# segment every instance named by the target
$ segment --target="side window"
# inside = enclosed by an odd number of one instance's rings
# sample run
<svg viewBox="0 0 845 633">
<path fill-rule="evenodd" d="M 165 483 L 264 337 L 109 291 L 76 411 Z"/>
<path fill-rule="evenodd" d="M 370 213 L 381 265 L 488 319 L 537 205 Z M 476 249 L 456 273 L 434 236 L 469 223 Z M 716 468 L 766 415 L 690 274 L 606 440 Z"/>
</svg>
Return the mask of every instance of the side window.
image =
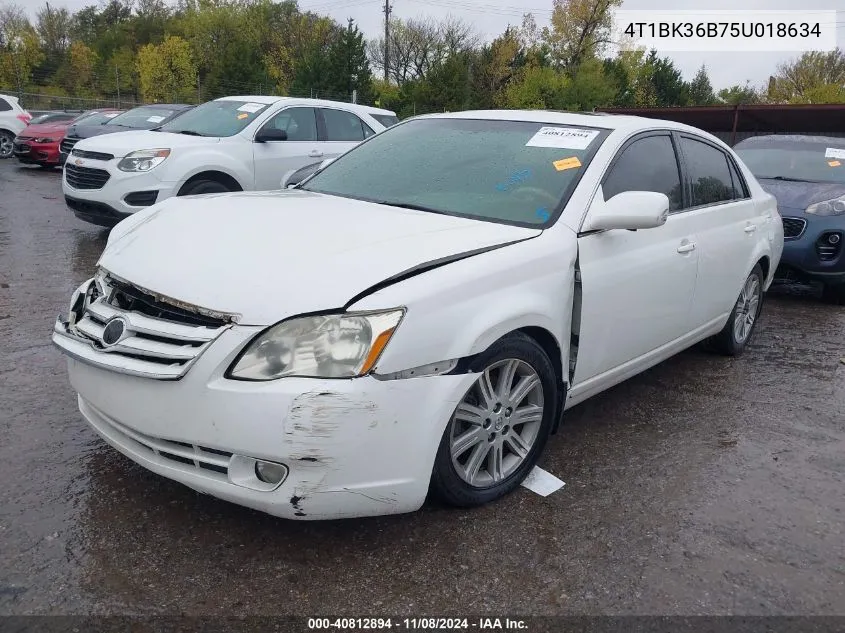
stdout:
<svg viewBox="0 0 845 633">
<path fill-rule="evenodd" d="M 682 208 L 682 194 L 679 167 L 670 135 L 654 135 L 636 140 L 625 148 L 612 166 L 603 183 L 604 196 L 606 200 L 621 192 L 630 191 L 649 191 L 663 193 L 670 199 L 670 211 L 676 211 Z"/>
<path fill-rule="evenodd" d="M 283 110 L 270 120 L 264 127 L 271 127 L 286 131 L 288 136 L 288 141 L 317 141 L 317 134 L 316 113 L 314 108 L 295 107 Z"/>
<path fill-rule="evenodd" d="M 322 112 L 325 123 L 327 141 L 342 141 L 349 142 L 360 141 L 365 138 L 364 124 L 355 114 L 341 110 L 327 109 L 323 109 Z M 367 137 L 372 134 L 366 134 Z"/>
<path fill-rule="evenodd" d="M 4 99 L 0 98 L 0 111 L 8 111 L 12 110 L 12 106 Z"/>
<path fill-rule="evenodd" d="M 724 152 L 706 143 L 691 139 L 683 136 L 681 142 L 689 176 L 692 195 L 692 206 L 698 206 L 733 200 L 734 194 L 733 184 L 726 156 Z"/>
<path fill-rule="evenodd" d="M 362 121 L 362 125 L 364 134 L 364 138 L 368 138 L 371 136 L 375 135 L 375 131 L 370 128 L 367 124 Z"/>
<path fill-rule="evenodd" d="M 734 161 L 729 158 L 728 161 L 733 187 L 734 199 L 744 199 L 750 197 L 746 186 L 738 171 Z"/>
</svg>

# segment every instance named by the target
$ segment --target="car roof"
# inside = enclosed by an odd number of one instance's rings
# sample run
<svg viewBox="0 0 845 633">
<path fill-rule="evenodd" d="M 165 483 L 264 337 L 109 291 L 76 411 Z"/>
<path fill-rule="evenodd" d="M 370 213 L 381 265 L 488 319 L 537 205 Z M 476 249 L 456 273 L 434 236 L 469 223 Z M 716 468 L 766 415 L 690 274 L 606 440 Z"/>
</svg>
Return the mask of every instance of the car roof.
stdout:
<svg viewBox="0 0 845 633">
<path fill-rule="evenodd" d="M 346 109 L 373 114 L 380 114 L 384 115 L 395 116 L 395 112 L 389 110 L 358 104 L 336 101 L 318 99 L 259 95 L 238 95 L 236 96 L 227 96 L 215 100 L 218 101 L 247 101 L 269 105 L 284 101 L 290 103 L 310 105 L 317 107 L 333 107 L 342 106 Z"/>
<path fill-rule="evenodd" d="M 823 144 L 841 146 L 845 147 L 845 137 L 818 136 L 810 135 L 760 135 L 747 138 L 736 145 L 750 146 L 758 144 L 777 143 L 816 144 Z"/>
<path fill-rule="evenodd" d="M 596 112 L 571 112 L 540 110 L 478 110 L 449 113 L 423 115 L 417 118 L 441 118 L 484 119 L 544 123 L 566 125 L 575 125 L 610 130 L 619 130 L 626 133 L 633 133 L 655 129 L 667 129 L 690 132 L 710 138 L 716 138 L 697 128 L 673 121 L 628 115 L 621 115 Z"/>
</svg>

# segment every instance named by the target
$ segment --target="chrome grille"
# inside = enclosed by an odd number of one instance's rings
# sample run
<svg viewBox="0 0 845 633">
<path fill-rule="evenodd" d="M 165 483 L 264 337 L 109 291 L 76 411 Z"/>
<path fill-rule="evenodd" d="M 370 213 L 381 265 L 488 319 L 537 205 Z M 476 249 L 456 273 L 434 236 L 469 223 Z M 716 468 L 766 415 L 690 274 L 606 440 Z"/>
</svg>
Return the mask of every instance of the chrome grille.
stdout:
<svg viewBox="0 0 845 633">
<path fill-rule="evenodd" d="M 109 172 L 104 170 L 77 166 L 68 161 L 65 165 L 65 174 L 68 184 L 75 189 L 79 190 L 81 189 L 90 190 L 101 189 L 108 181 L 110 177 Z"/>
<path fill-rule="evenodd" d="M 200 355 L 228 326 L 230 320 L 206 316 L 156 299 L 146 292 L 131 285 L 103 276 L 89 282 L 84 297 L 78 298 L 69 315 L 70 321 L 56 320 L 54 341 L 69 354 L 105 367 L 126 373 L 163 380 L 175 380 L 181 378 Z M 92 359 L 90 351 L 84 356 L 76 346 L 81 344 L 94 349 L 96 361 Z M 115 321 L 119 321 L 108 333 L 106 328 Z"/>
<path fill-rule="evenodd" d="M 204 475 L 220 481 L 228 481 L 228 471 L 232 453 L 199 445 L 153 437 L 130 428 L 109 417 L 84 400 L 80 400 L 80 407 L 90 418 L 96 419 L 96 426 L 107 427 L 103 430 L 109 435 L 119 435 L 122 444 L 128 444 L 138 452 L 147 453 L 149 458 L 171 466 L 191 471 L 199 471 Z"/>
<path fill-rule="evenodd" d="M 77 137 L 66 136 L 62 141 L 60 145 L 61 151 L 67 154 L 70 154 L 76 143 L 81 139 Z"/>
<path fill-rule="evenodd" d="M 114 155 L 106 153 L 89 151 L 81 150 L 73 148 L 72 155 L 77 157 L 95 160 L 106 161 L 114 159 Z"/>
<path fill-rule="evenodd" d="M 782 218 L 784 233 L 784 239 L 797 239 L 802 235 L 806 227 L 806 220 L 801 218 L 786 217 Z"/>
</svg>

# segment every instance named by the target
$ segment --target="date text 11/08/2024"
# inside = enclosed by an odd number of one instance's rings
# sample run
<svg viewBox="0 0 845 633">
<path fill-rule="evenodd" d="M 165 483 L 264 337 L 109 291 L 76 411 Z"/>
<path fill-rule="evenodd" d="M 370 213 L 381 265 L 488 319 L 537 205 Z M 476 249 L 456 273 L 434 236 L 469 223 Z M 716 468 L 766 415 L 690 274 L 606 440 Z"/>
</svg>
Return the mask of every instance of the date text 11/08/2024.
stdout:
<svg viewBox="0 0 845 633">
<path fill-rule="evenodd" d="M 386 630 L 397 629 L 420 630 L 525 630 L 528 626 L 524 620 L 518 619 L 490 617 L 468 618 L 445 618 L 431 617 L 409 618 L 359 618 L 309 618 L 307 624 L 308 630 Z"/>
</svg>

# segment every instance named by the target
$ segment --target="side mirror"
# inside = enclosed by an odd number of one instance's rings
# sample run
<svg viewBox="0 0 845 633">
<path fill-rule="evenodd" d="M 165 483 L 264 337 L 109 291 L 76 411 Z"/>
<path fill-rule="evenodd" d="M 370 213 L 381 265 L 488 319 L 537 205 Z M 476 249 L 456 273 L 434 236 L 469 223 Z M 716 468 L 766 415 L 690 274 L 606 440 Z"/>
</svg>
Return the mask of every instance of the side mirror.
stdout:
<svg viewBox="0 0 845 633">
<path fill-rule="evenodd" d="M 626 191 L 613 196 L 610 200 L 604 201 L 598 198 L 598 205 L 594 204 L 586 223 L 582 230 L 600 230 L 623 229 L 632 230 L 654 228 L 661 226 L 666 222 L 669 211 L 669 199 L 665 194 L 645 191 Z"/>
<path fill-rule="evenodd" d="M 269 142 L 286 141 L 288 138 L 287 131 L 275 128 L 265 128 L 256 133 L 255 141 L 260 143 Z"/>
</svg>

